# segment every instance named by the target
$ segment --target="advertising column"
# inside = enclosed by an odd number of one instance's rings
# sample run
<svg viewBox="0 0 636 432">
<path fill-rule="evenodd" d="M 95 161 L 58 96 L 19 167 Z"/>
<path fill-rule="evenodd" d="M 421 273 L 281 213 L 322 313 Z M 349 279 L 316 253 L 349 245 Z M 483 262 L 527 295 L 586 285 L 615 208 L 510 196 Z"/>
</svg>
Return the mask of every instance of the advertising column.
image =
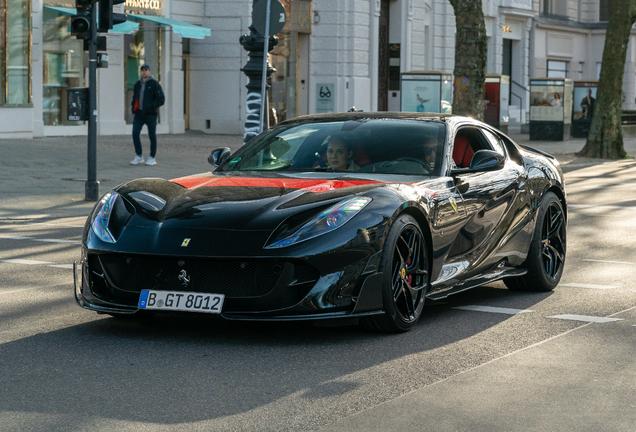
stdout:
<svg viewBox="0 0 636 432">
<path fill-rule="evenodd" d="M 569 138 L 572 113 L 572 80 L 561 78 L 541 78 L 531 80 L 530 91 L 531 91 L 530 110 L 530 140 L 539 140 L 562 141 Z"/>
</svg>

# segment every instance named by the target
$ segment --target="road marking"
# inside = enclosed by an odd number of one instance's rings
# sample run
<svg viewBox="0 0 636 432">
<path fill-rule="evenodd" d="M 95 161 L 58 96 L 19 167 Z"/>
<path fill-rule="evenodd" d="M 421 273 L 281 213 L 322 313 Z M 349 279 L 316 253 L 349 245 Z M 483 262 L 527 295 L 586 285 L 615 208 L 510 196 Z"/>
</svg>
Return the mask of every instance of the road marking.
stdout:
<svg viewBox="0 0 636 432">
<path fill-rule="evenodd" d="M 34 238 L 31 240 L 36 241 L 42 242 L 59 243 L 66 243 L 81 244 L 81 242 L 78 242 L 73 240 L 69 240 L 49 239 L 42 239 Z"/>
<path fill-rule="evenodd" d="M 47 262 L 31 260 L 17 259 L 0 259 L 0 262 L 5 262 L 15 264 L 36 265 L 48 264 L 52 264 L 52 262 Z"/>
<path fill-rule="evenodd" d="M 36 222 L 32 223 L 27 223 L 27 225 L 43 225 L 59 227 L 66 228 L 84 228 L 84 225 L 77 225 L 61 224 L 45 223 L 39 222 Z"/>
<path fill-rule="evenodd" d="M 49 265 L 49 267 L 59 268 L 66 269 L 73 269 L 73 264 L 62 264 L 60 265 Z"/>
<path fill-rule="evenodd" d="M 32 287 L 34 288 L 27 288 L 14 290 L 8 291 L 0 291 L 0 295 L 10 294 L 20 292 L 32 290 L 39 289 L 36 287 Z"/>
<path fill-rule="evenodd" d="M 607 205 L 595 205 L 575 204 L 568 204 L 568 208 L 579 209 L 581 209 L 592 208 L 601 210 L 606 209 L 626 209 L 628 210 L 633 208 L 635 206 L 629 206 Z"/>
<path fill-rule="evenodd" d="M 603 260 L 587 259 L 582 259 L 582 261 L 595 262 L 603 263 L 622 264 L 628 264 L 632 265 L 636 263 L 632 262 L 614 261 Z"/>
<path fill-rule="evenodd" d="M 0 239 L 4 239 L 25 240 L 29 240 L 42 242 L 59 243 L 68 243 L 81 244 L 81 242 L 78 242 L 74 240 L 47 239 L 43 239 L 25 236 L 12 236 L 0 235 Z"/>
<path fill-rule="evenodd" d="M 532 310 L 522 309 L 503 308 L 499 307 L 494 307 L 475 305 L 468 305 L 464 306 L 454 307 L 451 309 L 457 309 L 474 311 L 496 313 L 512 315 L 515 315 L 520 313 L 533 312 Z"/>
<path fill-rule="evenodd" d="M 559 286 L 564 287 L 576 287 L 580 288 L 599 289 L 610 289 L 619 288 L 616 286 L 596 285 L 592 284 L 574 283 L 560 283 Z"/>
<path fill-rule="evenodd" d="M 578 186 L 579 188 L 584 189 L 592 189 L 613 188 L 618 188 L 629 187 L 631 188 L 635 186 L 633 182 L 631 183 L 611 184 L 601 185 L 603 184 L 595 185 L 588 185 Z"/>
<path fill-rule="evenodd" d="M 625 320 L 618 318 L 611 318 L 591 316 L 575 315 L 566 314 L 562 315 L 549 316 L 546 318 L 553 318 L 558 319 L 578 321 L 594 323 L 603 323 L 619 321 Z"/>
</svg>

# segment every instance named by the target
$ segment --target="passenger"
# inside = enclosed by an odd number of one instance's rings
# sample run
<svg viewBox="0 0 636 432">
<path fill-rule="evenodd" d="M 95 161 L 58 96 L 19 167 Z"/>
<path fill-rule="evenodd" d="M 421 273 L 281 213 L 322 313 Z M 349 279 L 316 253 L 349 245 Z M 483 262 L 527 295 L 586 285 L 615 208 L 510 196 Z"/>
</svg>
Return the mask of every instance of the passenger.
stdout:
<svg viewBox="0 0 636 432">
<path fill-rule="evenodd" d="M 360 167 L 355 164 L 352 159 L 353 155 L 353 152 L 348 143 L 336 135 L 330 137 L 327 149 L 327 162 L 330 168 L 334 170 L 343 170 L 354 171 L 359 169 Z"/>
<path fill-rule="evenodd" d="M 434 167 L 436 158 L 436 151 L 438 143 L 434 138 L 427 141 L 424 145 L 424 153 L 426 162 L 432 167 Z"/>
</svg>

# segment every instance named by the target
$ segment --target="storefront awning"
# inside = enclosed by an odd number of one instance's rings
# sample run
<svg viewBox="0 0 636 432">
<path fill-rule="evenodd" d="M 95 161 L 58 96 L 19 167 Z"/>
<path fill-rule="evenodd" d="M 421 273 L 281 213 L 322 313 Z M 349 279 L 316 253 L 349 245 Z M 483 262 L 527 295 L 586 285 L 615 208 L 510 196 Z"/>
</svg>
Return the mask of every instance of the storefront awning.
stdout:
<svg viewBox="0 0 636 432">
<path fill-rule="evenodd" d="M 211 30 L 207 28 L 159 16 L 142 15 L 134 14 L 127 14 L 128 17 L 137 20 L 143 20 L 152 22 L 163 25 L 170 26 L 174 32 L 178 33 L 181 37 L 190 38 L 201 39 L 211 35 Z"/>
<path fill-rule="evenodd" d="M 156 16 L 133 14 L 127 14 L 128 19 L 126 22 L 115 25 L 108 33 L 124 33 L 128 34 L 138 30 L 139 25 L 136 21 L 144 20 L 171 27 L 173 31 L 182 37 L 189 38 L 201 39 L 211 35 L 211 30 L 207 28 L 167 18 Z M 76 9 L 72 8 L 48 6 L 44 6 L 44 8 L 63 14 L 74 16 L 76 13 Z M 136 20 L 131 22 L 131 19 Z"/>
<path fill-rule="evenodd" d="M 139 28 L 139 23 L 132 21 L 126 21 L 126 22 L 115 25 L 113 27 L 108 33 L 119 33 L 130 34 L 134 31 L 137 31 Z M 74 8 L 59 7 L 47 6 L 45 4 L 44 8 L 62 14 L 74 16 L 76 15 L 76 9 Z"/>
</svg>

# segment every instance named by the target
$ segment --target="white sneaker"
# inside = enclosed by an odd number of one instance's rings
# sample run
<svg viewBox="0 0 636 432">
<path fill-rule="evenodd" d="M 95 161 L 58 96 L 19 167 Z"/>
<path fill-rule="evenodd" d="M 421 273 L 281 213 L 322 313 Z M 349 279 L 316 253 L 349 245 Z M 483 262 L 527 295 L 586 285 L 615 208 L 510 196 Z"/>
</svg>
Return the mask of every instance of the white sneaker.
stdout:
<svg viewBox="0 0 636 432">
<path fill-rule="evenodd" d="M 157 163 L 153 156 L 149 157 L 145 163 L 147 165 L 156 165 Z"/>
<path fill-rule="evenodd" d="M 143 157 L 136 155 L 134 159 L 130 162 L 130 164 L 135 165 L 142 164 L 144 161 Z"/>
</svg>

